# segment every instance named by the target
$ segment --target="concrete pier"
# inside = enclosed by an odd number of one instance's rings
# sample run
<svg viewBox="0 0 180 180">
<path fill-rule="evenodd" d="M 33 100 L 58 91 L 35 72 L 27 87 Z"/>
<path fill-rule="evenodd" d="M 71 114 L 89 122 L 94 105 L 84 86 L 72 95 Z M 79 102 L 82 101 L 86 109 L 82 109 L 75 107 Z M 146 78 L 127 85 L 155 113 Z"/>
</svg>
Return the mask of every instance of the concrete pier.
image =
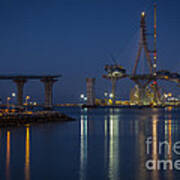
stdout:
<svg viewBox="0 0 180 180">
<path fill-rule="evenodd" d="M 16 79 L 12 80 L 16 83 L 17 89 L 17 104 L 21 106 L 23 105 L 23 92 L 24 84 L 28 81 L 25 79 Z"/>
<path fill-rule="evenodd" d="M 111 80 L 112 84 L 112 98 L 111 96 L 112 100 L 112 105 L 115 105 L 116 97 L 116 89 L 117 79 L 116 78 L 112 78 Z"/>
<path fill-rule="evenodd" d="M 45 107 L 52 107 L 53 103 L 53 85 L 57 80 L 49 78 L 45 78 L 40 81 L 44 83 L 45 93 L 45 101 L 44 103 Z"/>
<path fill-rule="evenodd" d="M 86 91 L 87 97 L 87 105 L 91 106 L 95 105 L 95 78 L 86 78 L 86 87 L 87 85 L 86 89 L 87 93 Z"/>
</svg>

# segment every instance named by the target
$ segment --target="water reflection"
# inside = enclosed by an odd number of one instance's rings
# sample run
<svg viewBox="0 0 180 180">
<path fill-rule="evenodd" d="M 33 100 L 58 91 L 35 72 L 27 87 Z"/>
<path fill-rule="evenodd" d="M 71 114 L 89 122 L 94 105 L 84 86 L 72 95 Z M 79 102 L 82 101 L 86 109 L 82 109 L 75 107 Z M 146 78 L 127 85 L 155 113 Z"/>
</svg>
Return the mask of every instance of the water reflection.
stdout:
<svg viewBox="0 0 180 180">
<path fill-rule="evenodd" d="M 109 122 L 108 124 L 108 117 L 109 119 L 108 115 L 105 115 L 104 118 L 104 157 L 105 169 L 107 169 L 108 159 L 107 160 L 108 154 L 108 134 L 109 130 L 108 126 Z"/>
<path fill-rule="evenodd" d="M 160 180 L 161 178 L 159 173 L 161 172 L 161 169 L 157 169 L 159 168 L 163 168 L 157 166 L 157 162 L 160 160 L 170 160 L 170 162 L 173 162 L 172 145 L 172 114 L 169 114 L 165 115 L 165 117 L 164 122 L 160 123 L 159 119 L 157 114 L 154 114 L 152 120 L 152 142 L 153 140 L 152 147 L 152 158 L 156 163 L 156 169 L 152 171 L 152 179 L 155 180 Z M 173 178 L 173 172 L 170 165 L 166 171 L 164 171 L 168 180 L 172 180 Z M 164 134 L 162 134 L 158 133 L 158 125 L 163 127 L 164 131 Z M 164 143 L 161 147 L 160 143 Z M 161 136 L 161 139 L 157 136 Z M 164 154 L 161 153 L 165 152 L 164 153 Z"/>
<path fill-rule="evenodd" d="M 120 142 L 119 135 L 119 113 L 119 109 L 118 109 L 113 112 L 114 110 L 112 109 L 110 109 L 110 117 L 109 122 L 110 120 L 109 127 L 110 131 L 109 134 L 109 174 L 108 172 L 109 178 L 110 180 L 114 180 L 118 179 L 119 169 L 119 163 L 120 159 L 119 154 L 119 140 Z"/>
<path fill-rule="evenodd" d="M 29 127 L 26 127 L 26 131 L 25 146 L 25 180 L 30 180 L 30 131 Z"/>
<path fill-rule="evenodd" d="M 152 158 L 154 162 L 157 162 L 158 160 L 158 134 L 157 130 L 158 122 L 158 118 L 157 114 L 153 114 L 152 121 L 152 142 L 153 140 L 152 145 Z M 158 180 L 158 174 L 157 165 L 154 170 L 152 172 L 152 179 L 154 180 Z"/>
<path fill-rule="evenodd" d="M 105 117 L 104 126 L 105 144 L 104 143 L 105 148 L 105 162 L 108 162 L 108 176 L 110 180 L 115 180 L 119 178 L 119 163 L 120 159 L 119 154 L 119 140 L 120 142 L 119 135 L 119 109 L 110 109 L 109 116 L 109 123 L 106 115 Z M 108 161 L 106 161 L 107 157 L 108 159 Z"/>
<path fill-rule="evenodd" d="M 145 167 L 146 155 L 145 142 L 145 125 L 146 119 L 143 115 L 140 120 L 140 121 L 135 120 L 136 124 L 135 122 L 135 132 L 134 136 L 138 137 L 137 138 L 137 142 L 138 142 L 136 146 L 137 150 L 139 154 L 139 165 L 137 167 L 139 168 L 137 168 L 139 173 L 138 174 L 137 180 L 138 179 L 145 179 L 143 180 L 147 179 L 146 176 L 147 178 L 146 169 L 143 167 Z"/>
<path fill-rule="evenodd" d="M 169 145 L 169 149 L 172 149 L 173 145 L 180 137 L 178 132 L 180 128 L 179 121 L 177 121 L 179 115 L 172 112 L 164 112 L 161 110 L 136 110 L 136 112 L 120 109 L 96 109 L 94 110 L 82 110 L 80 120 L 72 123 L 56 124 L 50 127 L 46 126 L 46 131 L 41 131 L 41 126 L 24 127 L 18 128 L 13 128 L 7 131 L 6 129 L 1 131 L 1 144 L 0 172 L 3 176 L 2 179 L 8 179 L 13 178 L 29 180 L 33 177 L 45 177 L 47 174 L 49 179 L 56 176 L 61 179 L 68 173 L 70 174 L 69 179 L 91 180 L 92 179 L 125 180 L 129 179 L 142 180 L 172 180 L 179 179 L 177 173 L 172 170 L 155 170 L 151 171 L 146 169 L 145 164 L 148 159 L 153 160 L 157 162 L 157 160 L 177 160 L 178 156 L 162 146 L 164 150 L 162 155 L 158 154 L 159 147 L 159 142 L 163 141 L 167 141 Z M 31 143 L 35 147 L 40 142 L 33 138 L 33 142 L 31 132 L 33 128 L 34 135 L 43 137 L 48 135 L 51 139 L 51 143 L 47 145 L 47 142 L 41 141 L 42 149 L 34 148 L 32 153 Z M 152 137 L 150 147 L 150 154 L 147 154 L 146 147 L 146 141 L 148 137 Z M 37 157 L 42 150 L 46 151 L 46 154 L 41 157 L 41 161 L 42 166 L 36 165 L 39 163 Z M 52 127 L 56 127 L 53 130 L 56 134 L 56 136 L 49 136 Z M 54 157 L 50 168 L 45 165 Z M 50 144 L 50 150 L 56 148 L 57 151 L 48 150 Z M 46 156 L 48 153 L 48 158 L 42 158 Z M 70 141 L 73 140 L 73 147 Z M 34 163 L 30 163 L 32 158 Z M 43 168 L 47 168 L 45 173 Z M 74 135 L 75 128 L 77 130 Z M 72 129 L 73 133 L 69 133 Z M 51 154 L 55 152 L 57 154 Z"/>
<path fill-rule="evenodd" d="M 25 180 L 30 180 L 30 131 L 29 127 L 26 127 L 25 138 L 25 157 L 24 172 Z M 5 170 L 6 180 L 10 180 L 11 178 L 11 166 L 10 168 L 11 162 L 11 151 L 12 153 L 13 149 L 11 149 L 11 134 L 10 130 L 7 130 L 6 135 L 6 163 Z M 3 137 L 2 134 L 1 137 Z"/>
<path fill-rule="evenodd" d="M 11 134 L 9 130 L 7 131 L 6 144 L 6 179 L 9 180 L 10 178 L 10 165 L 11 151 Z"/>
<path fill-rule="evenodd" d="M 84 109 L 86 110 L 81 110 L 84 111 L 81 116 L 80 125 L 80 180 L 82 180 L 86 179 L 87 169 L 87 159 L 88 151 L 87 153 L 88 143 L 88 121 L 86 111 L 88 110 Z"/>
<path fill-rule="evenodd" d="M 170 160 L 172 162 L 173 162 L 173 158 L 172 155 L 173 157 L 172 150 L 172 114 L 167 114 L 169 115 L 165 116 L 165 131 L 166 129 L 165 134 L 165 141 L 167 141 L 169 146 L 169 150 L 167 151 L 165 151 L 165 159 Z M 173 179 L 173 175 L 172 170 L 168 170 L 167 173 L 168 180 L 172 180 Z"/>
</svg>

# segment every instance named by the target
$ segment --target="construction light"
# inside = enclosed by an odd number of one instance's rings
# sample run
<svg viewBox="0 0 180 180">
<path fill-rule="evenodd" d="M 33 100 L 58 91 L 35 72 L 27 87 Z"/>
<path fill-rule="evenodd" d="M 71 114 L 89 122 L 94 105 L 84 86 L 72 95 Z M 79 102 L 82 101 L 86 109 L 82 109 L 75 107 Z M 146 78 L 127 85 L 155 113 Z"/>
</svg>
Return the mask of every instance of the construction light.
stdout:
<svg viewBox="0 0 180 180">
<path fill-rule="evenodd" d="M 144 16 L 145 16 L 145 12 L 142 12 L 141 15 Z"/>
<path fill-rule="evenodd" d="M 81 93 L 80 98 L 84 99 L 84 97 L 85 97 L 83 93 L 82 95 Z"/>
</svg>

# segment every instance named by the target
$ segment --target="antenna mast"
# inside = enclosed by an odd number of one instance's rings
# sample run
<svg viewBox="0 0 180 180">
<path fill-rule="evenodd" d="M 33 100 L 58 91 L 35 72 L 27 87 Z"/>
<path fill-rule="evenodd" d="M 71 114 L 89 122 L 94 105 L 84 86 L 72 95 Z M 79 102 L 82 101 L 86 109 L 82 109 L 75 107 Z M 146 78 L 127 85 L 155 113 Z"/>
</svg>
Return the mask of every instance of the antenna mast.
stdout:
<svg viewBox="0 0 180 180">
<path fill-rule="evenodd" d="M 157 5 L 158 4 L 154 3 L 154 57 L 153 55 L 154 62 L 153 66 L 154 70 L 154 75 L 156 75 L 157 67 Z"/>
</svg>

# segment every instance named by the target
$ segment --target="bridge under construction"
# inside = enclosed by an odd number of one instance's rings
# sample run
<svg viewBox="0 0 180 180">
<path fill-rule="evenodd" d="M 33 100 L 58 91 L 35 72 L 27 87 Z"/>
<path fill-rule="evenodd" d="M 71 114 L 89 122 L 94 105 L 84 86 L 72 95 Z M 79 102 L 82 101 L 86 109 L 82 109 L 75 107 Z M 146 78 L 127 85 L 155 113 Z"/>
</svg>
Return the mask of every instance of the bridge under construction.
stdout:
<svg viewBox="0 0 180 180">
<path fill-rule="evenodd" d="M 154 49 L 151 51 L 149 50 L 146 35 L 147 35 L 146 31 L 146 13 L 144 12 L 141 13 L 140 30 L 140 37 L 138 50 L 134 66 L 132 73 L 128 74 L 127 74 L 125 69 L 121 66 L 117 64 L 113 65 L 106 65 L 105 68 L 106 74 L 103 75 L 103 79 L 104 78 L 111 81 L 112 83 L 112 104 L 115 105 L 116 95 L 116 82 L 121 79 L 126 78 L 128 78 L 135 83 L 135 87 L 131 90 L 130 95 L 130 103 L 133 105 L 161 105 L 163 102 L 163 97 L 162 97 L 158 83 L 159 80 L 163 80 L 170 81 L 180 84 L 180 74 L 176 73 L 172 73 L 168 71 L 164 70 L 161 70 L 157 71 L 157 50 L 156 46 L 157 42 L 157 31 L 156 8 L 156 4 L 154 4 L 154 31 L 153 35 L 154 39 Z M 142 74 L 138 73 L 137 69 L 140 62 L 140 58 L 143 50 L 146 58 L 146 62 L 148 66 L 148 72 Z"/>
<path fill-rule="evenodd" d="M 51 107 L 53 103 L 52 101 L 53 99 L 53 85 L 58 79 L 62 75 L 0 75 L 0 80 L 11 80 L 16 84 L 17 90 L 17 104 L 20 106 L 24 105 L 23 104 L 23 95 L 25 82 L 26 84 L 28 80 L 39 80 L 44 84 L 45 96 L 44 106 L 47 107 Z"/>
</svg>

